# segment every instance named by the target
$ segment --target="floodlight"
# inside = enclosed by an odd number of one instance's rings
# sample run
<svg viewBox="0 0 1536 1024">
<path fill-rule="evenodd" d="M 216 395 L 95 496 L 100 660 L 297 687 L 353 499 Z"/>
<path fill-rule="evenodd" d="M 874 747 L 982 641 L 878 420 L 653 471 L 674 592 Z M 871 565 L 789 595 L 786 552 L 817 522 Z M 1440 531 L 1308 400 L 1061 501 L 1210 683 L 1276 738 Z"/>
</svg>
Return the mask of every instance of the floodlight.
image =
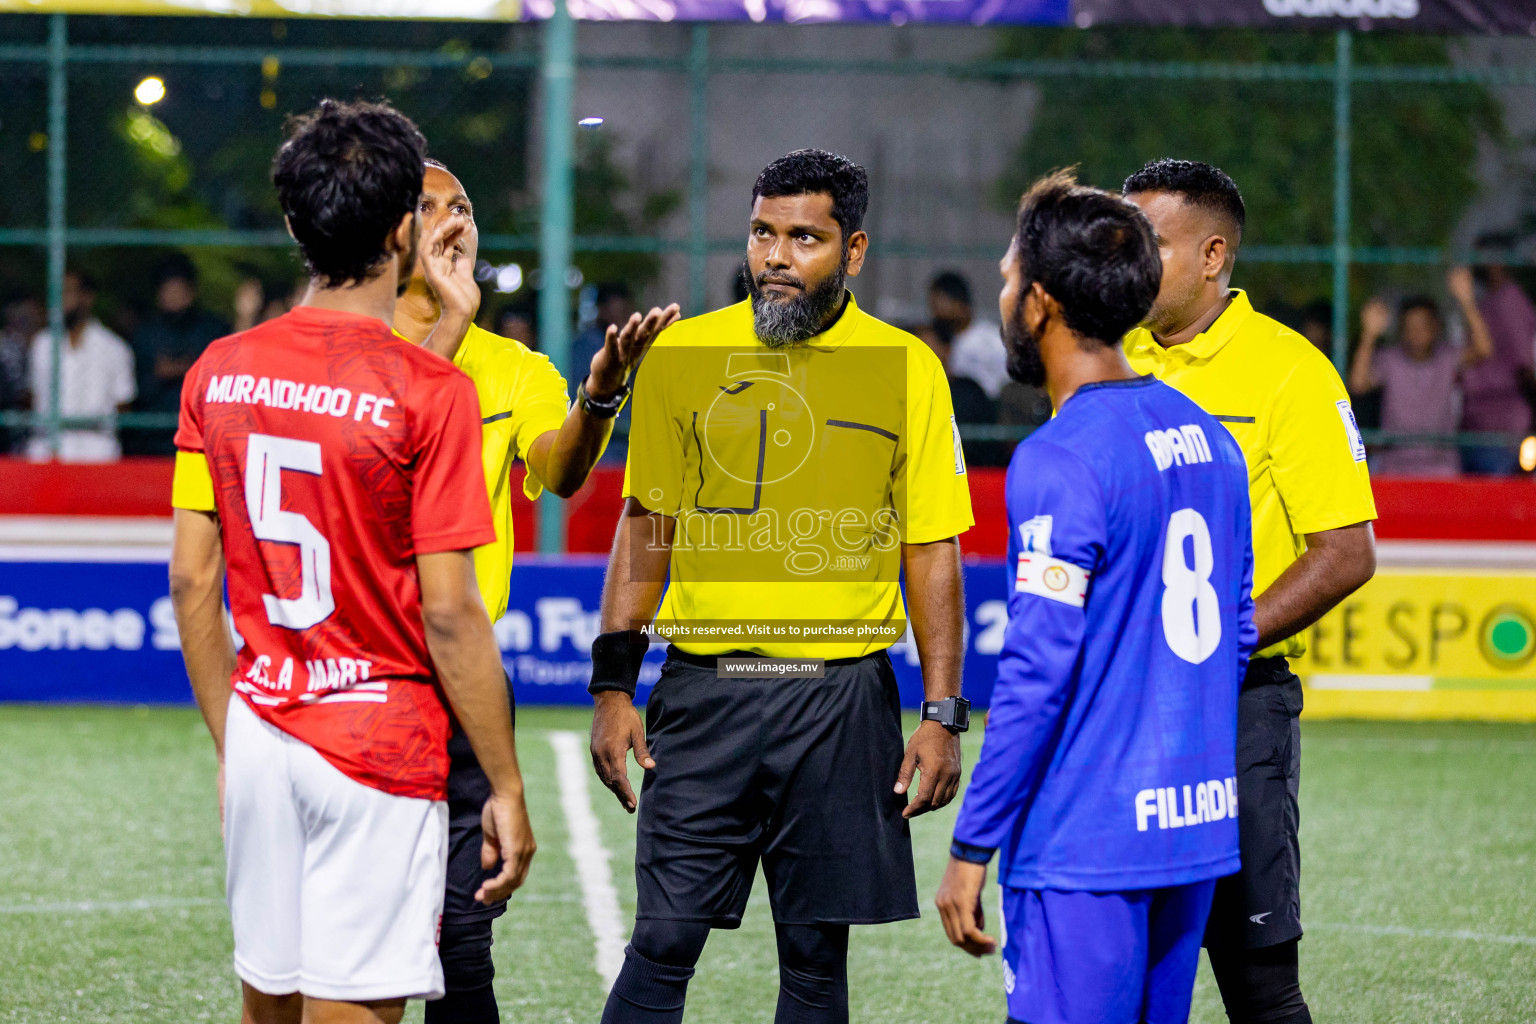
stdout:
<svg viewBox="0 0 1536 1024">
<path fill-rule="evenodd" d="M 162 100 L 167 92 L 162 78 L 150 76 L 143 79 L 134 90 L 135 99 L 144 106 L 150 106 Z"/>
</svg>

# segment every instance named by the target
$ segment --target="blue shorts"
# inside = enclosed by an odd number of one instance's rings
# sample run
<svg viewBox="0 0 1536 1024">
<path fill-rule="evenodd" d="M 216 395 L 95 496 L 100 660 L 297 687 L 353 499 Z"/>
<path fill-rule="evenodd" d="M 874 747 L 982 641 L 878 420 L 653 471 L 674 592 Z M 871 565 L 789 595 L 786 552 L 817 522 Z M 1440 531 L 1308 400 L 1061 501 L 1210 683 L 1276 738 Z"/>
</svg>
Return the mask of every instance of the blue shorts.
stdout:
<svg viewBox="0 0 1536 1024">
<path fill-rule="evenodd" d="M 1163 889 L 1105 893 L 1003 888 L 1003 913 L 1006 929 L 1003 954 L 1009 1021 L 1032 1024 L 1185 1024 L 1188 1018 L 1201 943 L 1216 884 L 1213 880 Z"/>
</svg>

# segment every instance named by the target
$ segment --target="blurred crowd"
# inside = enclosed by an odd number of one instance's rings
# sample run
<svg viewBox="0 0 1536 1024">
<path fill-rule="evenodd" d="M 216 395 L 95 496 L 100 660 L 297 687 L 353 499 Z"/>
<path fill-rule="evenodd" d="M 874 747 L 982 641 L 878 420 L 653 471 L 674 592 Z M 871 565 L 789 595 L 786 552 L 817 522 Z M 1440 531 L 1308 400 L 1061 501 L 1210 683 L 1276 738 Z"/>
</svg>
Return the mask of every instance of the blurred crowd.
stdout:
<svg viewBox="0 0 1536 1024">
<path fill-rule="evenodd" d="M 1362 305 L 1345 376 L 1359 425 L 1368 432 L 1373 472 L 1398 475 L 1512 474 L 1522 469 L 1520 445 L 1536 421 L 1536 307 L 1507 267 L 1493 264 L 1453 268 L 1445 275 L 1445 305 L 1429 294 L 1375 295 Z M 174 452 L 172 428 L 118 425 L 120 412 L 177 413 L 182 378 L 210 341 L 280 315 L 298 300 L 303 284 L 276 295 L 253 278 L 240 283 L 227 317 L 201 304 L 196 266 L 183 254 L 171 254 L 155 267 L 152 299 L 142 315 L 122 317 L 116 332 L 96 317 L 97 282 L 73 268 L 64 277 L 63 309 L 66 335 L 57 373 L 61 415 L 77 420 L 60 435 L 60 458 L 71 461 L 112 461 L 123 455 L 166 455 Z M 1010 380 L 999 325 L 978 308 L 969 281 L 960 273 L 945 270 L 930 280 L 927 321 L 902 325 L 929 345 L 945 368 L 969 463 L 1004 466 L 1018 436 L 1049 419 L 1052 409 L 1045 391 Z M 0 329 L 0 411 L 51 413 L 53 350 L 42 297 L 19 293 L 6 299 Z M 585 367 L 602 344 L 607 326 L 624 322 L 638 307 L 631 289 L 620 281 L 585 287 L 572 344 L 572 366 Z M 529 294 L 482 306 L 481 326 L 538 349 L 537 301 Z M 1322 299 L 1289 316 L 1275 312 L 1332 357 L 1332 308 Z M 0 453 L 47 459 L 48 440 L 41 431 L 0 426 Z M 622 459 L 626 423 L 619 423 L 608 456 Z M 746 298 L 745 284 L 736 281 L 736 299 Z"/>
</svg>

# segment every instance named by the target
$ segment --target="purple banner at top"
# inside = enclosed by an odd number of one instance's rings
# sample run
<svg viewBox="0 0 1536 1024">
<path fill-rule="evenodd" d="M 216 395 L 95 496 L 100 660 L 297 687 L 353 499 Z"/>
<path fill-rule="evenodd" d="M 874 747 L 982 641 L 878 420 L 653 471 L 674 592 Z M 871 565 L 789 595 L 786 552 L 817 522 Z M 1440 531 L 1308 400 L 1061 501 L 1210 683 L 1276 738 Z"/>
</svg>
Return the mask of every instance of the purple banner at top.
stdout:
<svg viewBox="0 0 1536 1024">
<path fill-rule="evenodd" d="M 837 22 L 906 24 L 917 23 L 983 25 L 996 24 L 1063 26 L 1071 24 L 1072 0 L 567 0 L 573 16 L 581 20 L 712 21 L 739 21 L 808 24 Z M 524 10 L 526 18 L 541 19 L 552 13 L 553 0 L 527 0 Z"/>
<path fill-rule="evenodd" d="M 1114 24 L 1143 24 L 1193 28 L 1250 27 L 1287 30 L 1344 28 L 1503 35 L 1536 35 L 1536 0 L 567 0 L 575 18 L 594 21 L 739 21 L 793 23 L 852 23 L 1074 26 L 1081 28 Z M 525 0 L 524 18 L 544 19 L 553 11 L 553 0 Z"/>
</svg>

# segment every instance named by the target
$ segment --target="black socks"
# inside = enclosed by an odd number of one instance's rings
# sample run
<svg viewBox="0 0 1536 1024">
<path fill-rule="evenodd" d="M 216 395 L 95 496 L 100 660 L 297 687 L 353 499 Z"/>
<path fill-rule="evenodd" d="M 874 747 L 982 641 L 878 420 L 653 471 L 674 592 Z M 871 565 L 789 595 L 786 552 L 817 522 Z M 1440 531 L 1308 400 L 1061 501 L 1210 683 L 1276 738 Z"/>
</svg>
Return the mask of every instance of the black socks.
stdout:
<svg viewBox="0 0 1536 1024">
<path fill-rule="evenodd" d="M 425 1003 L 425 1024 L 499 1024 L 499 1011 L 492 984 L 495 972 L 491 954 L 493 918 L 481 920 L 445 922 L 440 933 L 439 954 L 444 970 L 446 997 Z"/>
<path fill-rule="evenodd" d="M 654 962 L 641 955 L 632 944 L 625 949 L 625 963 L 611 991 L 601 1019 L 602 1024 L 681 1024 L 688 982 L 695 972 L 693 967 L 670 966 Z"/>
<path fill-rule="evenodd" d="M 621 971 L 612 989 L 602 1017 L 602 1024 L 681 1024 L 687 988 L 710 931 L 707 925 L 688 922 L 644 920 L 638 922 Z M 847 952 L 849 928 L 845 925 L 778 925 L 776 931 L 780 965 L 780 989 L 774 1024 L 848 1024 Z"/>
<path fill-rule="evenodd" d="M 848 1024 L 847 954 L 849 929 L 847 925 L 777 925 L 776 929 L 780 966 L 780 988 L 775 1024 Z"/>
<path fill-rule="evenodd" d="M 1313 1024 L 1299 984 L 1298 949 L 1299 939 L 1287 942 L 1255 950 L 1209 949 L 1208 953 L 1229 1020 L 1233 1024 Z"/>
</svg>

